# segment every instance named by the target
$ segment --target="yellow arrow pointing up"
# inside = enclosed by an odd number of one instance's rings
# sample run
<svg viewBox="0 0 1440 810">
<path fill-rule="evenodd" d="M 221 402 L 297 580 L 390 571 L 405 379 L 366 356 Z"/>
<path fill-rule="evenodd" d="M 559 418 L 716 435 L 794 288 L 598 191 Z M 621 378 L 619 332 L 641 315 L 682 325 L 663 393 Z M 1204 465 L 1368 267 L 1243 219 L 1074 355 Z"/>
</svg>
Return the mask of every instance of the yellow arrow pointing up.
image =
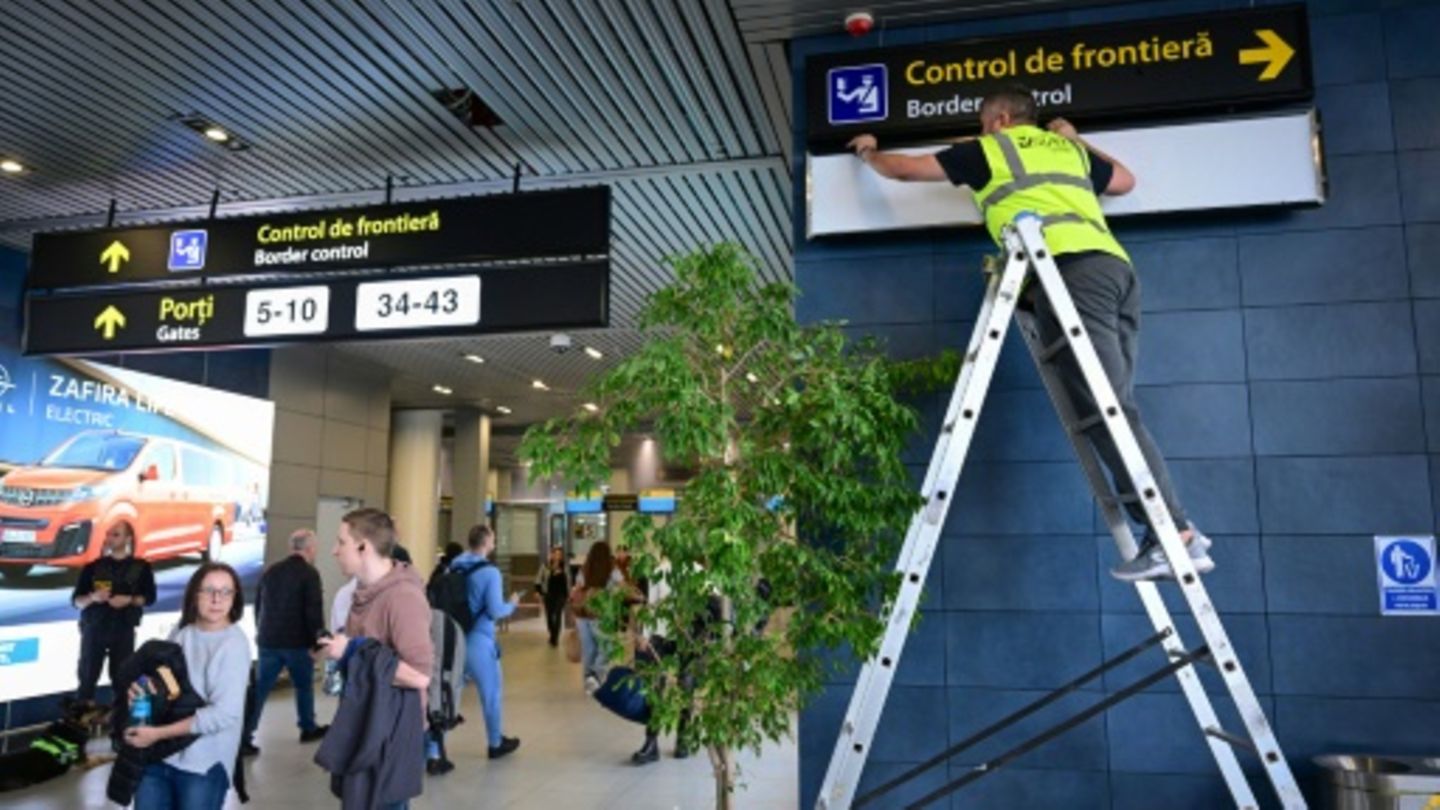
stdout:
<svg viewBox="0 0 1440 810">
<path fill-rule="evenodd" d="M 122 312 L 113 305 L 109 305 L 95 318 L 93 326 L 97 331 L 101 331 L 104 340 L 112 340 L 118 328 L 123 328 L 126 324 L 126 319 Z"/>
<path fill-rule="evenodd" d="M 102 253 L 100 257 L 100 263 L 107 265 L 108 272 L 113 274 L 118 272 L 122 263 L 130 259 L 131 255 L 127 247 L 117 239 L 109 245 Z"/>
<path fill-rule="evenodd" d="M 1239 64 L 1269 63 L 1258 77 L 1258 81 L 1271 81 L 1278 77 L 1288 64 L 1295 52 L 1291 46 L 1271 29 L 1256 29 L 1256 34 L 1266 47 L 1243 49 L 1239 52 Z"/>
</svg>

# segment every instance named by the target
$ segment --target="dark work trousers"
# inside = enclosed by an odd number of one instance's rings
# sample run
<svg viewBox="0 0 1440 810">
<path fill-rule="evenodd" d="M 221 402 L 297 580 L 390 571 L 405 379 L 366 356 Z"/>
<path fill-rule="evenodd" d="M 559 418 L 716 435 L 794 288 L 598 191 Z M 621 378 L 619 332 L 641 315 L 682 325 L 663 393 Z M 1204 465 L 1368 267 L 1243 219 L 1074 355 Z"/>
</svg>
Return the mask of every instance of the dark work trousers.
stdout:
<svg viewBox="0 0 1440 810">
<path fill-rule="evenodd" d="M 135 643 L 135 630 L 133 626 L 109 626 L 102 624 L 81 626 L 81 642 L 78 669 L 79 687 L 75 698 L 84 701 L 93 701 L 98 681 L 107 656 L 109 658 L 109 678 L 114 682 L 119 668 L 134 651 Z"/>
<path fill-rule="evenodd" d="M 552 647 L 557 645 L 562 625 L 568 594 L 562 590 L 553 597 L 548 593 L 543 596 L 546 619 L 546 623 L 549 635 L 549 642 Z"/>
<path fill-rule="evenodd" d="M 1183 531 L 1189 526 L 1185 511 L 1173 487 L 1165 460 L 1142 421 L 1134 390 L 1134 377 L 1138 353 L 1141 312 L 1140 282 L 1133 268 L 1126 261 L 1106 253 L 1092 252 L 1057 258 L 1066 286 L 1100 360 L 1178 530 Z M 1067 351 L 1056 355 L 1056 370 L 1073 403 L 1078 420 L 1096 413 L 1097 408 L 1084 383 L 1084 378 L 1073 354 Z M 1088 430 L 1089 439 L 1113 477 L 1117 491 L 1123 496 L 1134 495 L 1135 489 L 1126 472 L 1117 448 L 1102 423 Z M 1062 329 L 1038 281 L 1029 288 L 1043 345 L 1049 345 L 1061 337 Z M 1127 512 L 1136 523 L 1150 525 L 1139 503 L 1127 503 Z"/>
</svg>

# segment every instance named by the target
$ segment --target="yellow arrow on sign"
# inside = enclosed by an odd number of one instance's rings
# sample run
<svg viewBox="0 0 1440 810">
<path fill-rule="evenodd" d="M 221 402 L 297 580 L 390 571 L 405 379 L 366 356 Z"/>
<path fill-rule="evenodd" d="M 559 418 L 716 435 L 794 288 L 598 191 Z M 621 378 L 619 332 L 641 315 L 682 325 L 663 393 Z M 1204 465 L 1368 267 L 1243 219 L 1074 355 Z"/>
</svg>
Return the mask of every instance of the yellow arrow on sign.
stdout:
<svg viewBox="0 0 1440 810">
<path fill-rule="evenodd" d="M 1269 63 L 1258 77 L 1258 81 L 1271 81 L 1278 77 L 1288 64 L 1295 52 L 1291 46 L 1271 29 L 1258 29 L 1254 32 L 1267 47 L 1243 49 L 1239 52 L 1239 64 Z"/>
<path fill-rule="evenodd" d="M 123 328 L 126 324 L 126 319 L 122 312 L 114 305 L 110 305 L 97 316 L 93 325 L 97 331 L 101 331 L 104 340 L 112 340 L 118 328 Z"/>
<path fill-rule="evenodd" d="M 100 257 L 100 263 L 107 265 L 108 272 L 113 274 L 118 272 L 122 263 L 130 259 L 131 255 L 127 247 L 117 239 L 109 245 L 102 253 Z"/>
</svg>

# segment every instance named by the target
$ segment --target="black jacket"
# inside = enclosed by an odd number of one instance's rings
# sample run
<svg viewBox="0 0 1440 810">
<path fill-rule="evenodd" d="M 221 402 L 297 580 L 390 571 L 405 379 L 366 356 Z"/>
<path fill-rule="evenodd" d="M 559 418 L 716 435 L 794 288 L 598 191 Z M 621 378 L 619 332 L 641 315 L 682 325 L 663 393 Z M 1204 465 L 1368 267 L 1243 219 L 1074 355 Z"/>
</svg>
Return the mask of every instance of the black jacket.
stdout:
<svg viewBox="0 0 1440 810">
<path fill-rule="evenodd" d="M 192 716 L 207 703 L 194 689 L 189 679 L 183 648 L 173 642 L 152 639 L 146 642 L 120 666 L 114 688 L 116 697 L 111 718 L 111 732 L 117 755 L 107 786 L 107 797 L 121 806 L 129 805 L 146 767 L 179 752 L 198 739 L 198 735 L 189 734 L 158 741 L 145 749 L 136 748 L 125 743 L 123 733 L 129 722 L 129 702 L 126 696 L 131 685 L 142 675 L 154 683 L 156 692 L 151 698 L 152 725 L 161 726 Z M 232 784 L 243 804 L 249 801 L 238 751 Z M 161 668 L 168 669 L 176 688 L 176 696 L 172 699 L 168 696 L 167 681 L 161 674 Z"/>
<path fill-rule="evenodd" d="M 399 661 L 395 651 L 371 639 L 358 642 L 345 667 L 345 685 L 333 722 L 315 757 L 315 762 L 331 774 L 331 793 L 341 799 L 342 810 L 379 808 L 421 795 L 424 769 L 424 734 L 419 691 L 392 686 Z"/>
<path fill-rule="evenodd" d="M 127 694 L 131 684 L 142 675 L 155 681 L 157 694 L 152 697 L 152 725 L 165 725 L 192 715 L 206 703 L 194 690 L 188 678 L 188 670 L 182 648 L 173 642 L 150 640 L 145 643 L 120 666 L 117 683 L 113 684 L 116 697 L 111 720 L 112 735 L 118 754 L 107 785 L 107 796 L 119 805 L 129 805 L 146 765 L 159 761 L 182 750 L 199 737 L 192 734 L 162 740 L 143 750 L 124 743 L 123 734 L 129 719 Z M 162 666 L 169 669 L 179 687 L 179 695 L 173 700 L 169 699 L 158 672 Z"/>
<path fill-rule="evenodd" d="M 152 568 L 148 562 L 131 557 L 116 559 L 107 554 L 83 567 L 72 594 L 72 601 L 95 592 L 95 582 L 108 582 L 112 595 L 142 596 L 146 607 L 156 602 L 156 588 Z M 103 631 L 130 630 L 140 623 L 143 611 L 141 605 L 117 609 L 103 604 L 91 604 L 82 611 L 80 621 L 82 629 Z"/>
<path fill-rule="evenodd" d="M 318 571 L 297 554 L 292 554 L 285 559 L 271 565 L 264 573 L 259 583 L 256 600 L 257 646 L 265 648 L 288 649 L 310 649 L 314 644 L 318 634 L 324 629 L 322 607 L 321 581 Z"/>
</svg>

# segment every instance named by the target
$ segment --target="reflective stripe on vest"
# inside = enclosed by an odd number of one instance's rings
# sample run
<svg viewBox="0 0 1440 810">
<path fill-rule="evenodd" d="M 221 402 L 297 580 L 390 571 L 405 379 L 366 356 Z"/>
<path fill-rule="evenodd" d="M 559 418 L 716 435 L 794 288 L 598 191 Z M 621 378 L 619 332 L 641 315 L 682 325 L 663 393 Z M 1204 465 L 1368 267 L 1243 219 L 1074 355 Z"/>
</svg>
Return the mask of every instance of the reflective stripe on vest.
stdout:
<svg viewBox="0 0 1440 810">
<path fill-rule="evenodd" d="M 1089 158 L 1083 147 L 1065 140 L 1066 149 L 1056 149 L 1055 141 L 1062 137 L 1028 125 L 982 137 L 980 146 L 991 171 L 991 181 L 975 195 L 989 231 L 997 243 L 1001 243 L 1001 229 L 1022 212 L 1032 212 L 1040 216 L 1050 250 L 1057 255 L 1088 251 L 1106 252 L 1128 261 L 1129 257 L 1107 227 L 1089 176 Z M 1034 138 L 1040 144 L 1023 152 L 1016 142 L 1016 136 Z"/>
</svg>

